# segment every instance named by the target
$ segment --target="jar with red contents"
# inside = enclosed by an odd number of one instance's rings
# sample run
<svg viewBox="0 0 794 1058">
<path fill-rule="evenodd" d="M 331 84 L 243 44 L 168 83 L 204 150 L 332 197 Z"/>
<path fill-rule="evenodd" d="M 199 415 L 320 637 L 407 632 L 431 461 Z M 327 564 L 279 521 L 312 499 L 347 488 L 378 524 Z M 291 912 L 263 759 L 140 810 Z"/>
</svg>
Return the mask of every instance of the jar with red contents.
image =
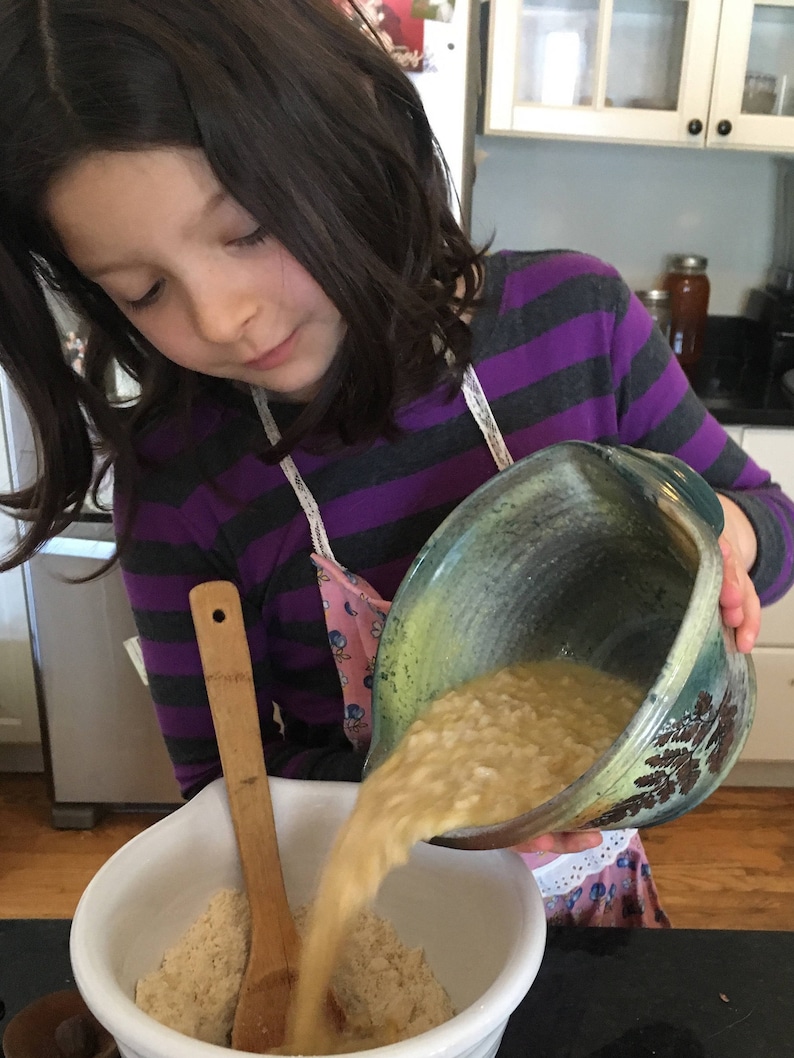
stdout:
<svg viewBox="0 0 794 1058">
<path fill-rule="evenodd" d="M 708 313 L 710 285 L 706 272 L 707 258 L 693 254 L 682 254 L 669 257 L 668 271 L 663 280 L 663 288 L 670 293 L 671 324 L 670 329 L 670 344 L 689 379 L 693 379 L 696 366 L 703 353 Z"/>
</svg>

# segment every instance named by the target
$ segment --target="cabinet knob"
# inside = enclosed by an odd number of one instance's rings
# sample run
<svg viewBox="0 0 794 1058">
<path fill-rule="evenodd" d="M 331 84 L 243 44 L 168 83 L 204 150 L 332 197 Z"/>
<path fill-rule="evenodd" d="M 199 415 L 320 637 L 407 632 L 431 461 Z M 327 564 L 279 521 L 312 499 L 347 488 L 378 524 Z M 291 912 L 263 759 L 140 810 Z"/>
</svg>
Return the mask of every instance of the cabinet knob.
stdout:
<svg viewBox="0 0 794 1058">
<path fill-rule="evenodd" d="M 703 130 L 703 122 L 699 119 L 695 118 L 690 121 L 687 127 L 689 133 L 694 136 L 699 135 Z"/>
<path fill-rule="evenodd" d="M 717 124 L 716 129 L 719 135 L 723 136 L 727 136 L 731 133 L 732 129 L 732 123 L 728 120 L 723 119 Z"/>
</svg>

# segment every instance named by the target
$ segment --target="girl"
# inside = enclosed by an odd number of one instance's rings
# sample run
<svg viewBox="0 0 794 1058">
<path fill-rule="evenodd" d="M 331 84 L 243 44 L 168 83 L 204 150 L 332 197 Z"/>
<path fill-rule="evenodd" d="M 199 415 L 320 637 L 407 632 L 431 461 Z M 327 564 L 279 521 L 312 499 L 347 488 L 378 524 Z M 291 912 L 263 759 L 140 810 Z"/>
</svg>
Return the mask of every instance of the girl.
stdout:
<svg viewBox="0 0 794 1058">
<path fill-rule="evenodd" d="M 510 461 L 565 438 L 630 444 L 679 454 L 718 489 L 725 514 L 723 612 L 741 650 L 750 650 L 759 629 L 759 602 L 778 598 L 792 582 L 794 507 L 699 405 L 659 333 L 611 267 L 572 252 L 486 255 L 471 245 L 449 211 L 444 167 L 415 90 L 381 47 L 325 0 L 0 0 L 0 343 L 2 362 L 29 412 L 39 455 L 37 480 L 1 500 L 27 522 L 27 532 L 7 564 L 23 561 L 72 519 L 110 464 L 115 476 L 114 514 L 125 581 L 138 625 L 154 703 L 181 787 L 188 798 L 221 772 L 188 604 L 188 590 L 205 579 L 232 579 L 241 591 L 256 680 L 267 765 L 272 775 L 359 780 L 368 736 L 370 669 L 387 604 L 422 544 L 457 503 Z M 552 919 L 587 922 L 665 924 L 636 831 L 542 837 L 527 849 Z M 91 326 L 82 377 L 65 363 L 46 295 L 66 300 Z M 113 401 L 111 375 L 116 363 L 136 382 L 140 394 L 123 407 Z M 97 470 L 92 436 L 98 437 L 103 461 Z"/>
</svg>

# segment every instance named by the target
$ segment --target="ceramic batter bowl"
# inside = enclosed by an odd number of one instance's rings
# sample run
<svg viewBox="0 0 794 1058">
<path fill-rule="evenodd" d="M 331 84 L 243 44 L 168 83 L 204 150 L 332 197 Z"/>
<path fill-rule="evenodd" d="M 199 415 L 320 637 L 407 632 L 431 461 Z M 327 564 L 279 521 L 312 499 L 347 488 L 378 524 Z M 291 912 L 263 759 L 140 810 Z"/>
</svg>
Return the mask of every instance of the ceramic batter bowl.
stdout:
<svg viewBox="0 0 794 1058">
<path fill-rule="evenodd" d="M 638 685 L 645 696 L 633 719 L 608 750 L 581 777 L 556 796 L 523 815 L 496 825 L 451 831 L 434 839 L 441 844 L 474 849 L 509 846 L 543 833 L 562 830 L 646 827 L 674 819 L 704 800 L 730 771 L 749 733 L 755 706 L 755 679 L 751 659 L 737 652 L 733 632 L 722 624 L 718 602 L 722 578 L 722 558 L 717 539 L 724 523 L 720 503 L 705 481 L 675 458 L 633 449 L 567 441 L 538 452 L 496 475 L 457 507 L 428 541 L 400 586 L 384 626 L 375 666 L 373 693 L 374 734 L 365 774 L 385 759 L 413 721 L 439 696 L 464 682 L 517 662 L 562 658 L 580 662 Z"/>
</svg>

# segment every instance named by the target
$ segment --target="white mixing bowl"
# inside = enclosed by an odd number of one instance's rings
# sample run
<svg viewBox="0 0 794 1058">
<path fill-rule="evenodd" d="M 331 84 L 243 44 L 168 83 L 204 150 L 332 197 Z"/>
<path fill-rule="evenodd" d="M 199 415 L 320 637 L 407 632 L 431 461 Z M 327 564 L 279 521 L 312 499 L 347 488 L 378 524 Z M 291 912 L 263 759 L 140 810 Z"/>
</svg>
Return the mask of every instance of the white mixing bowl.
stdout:
<svg viewBox="0 0 794 1058">
<path fill-rule="evenodd" d="M 89 1008 L 115 1038 L 123 1058 L 229 1058 L 229 1050 L 191 1039 L 160 1024 L 134 1006 L 135 981 L 160 965 L 163 953 L 203 911 L 214 893 L 223 887 L 243 887 L 224 783 L 218 780 L 185 805 L 126 844 L 104 865 L 84 891 L 73 920 L 70 949 L 75 982 Z M 509 851 L 468 852 L 421 843 L 413 851 L 409 862 L 386 877 L 374 909 L 393 923 L 404 943 L 424 948 L 428 962 L 460 1013 L 445 1024 L 407 1041 L 358 1053 L 385 1058 L 485 1058 L 495 1055 L 509 1016 L 534 981 L 545 948 L 546 924 L 540 894 L 529 871 L 517 855 Z M 286 888 L 293 910 L 309 901 L 336 831 L 354 807 L 358 784 L 275 779 L 270 782 Z"/>
</svg>

